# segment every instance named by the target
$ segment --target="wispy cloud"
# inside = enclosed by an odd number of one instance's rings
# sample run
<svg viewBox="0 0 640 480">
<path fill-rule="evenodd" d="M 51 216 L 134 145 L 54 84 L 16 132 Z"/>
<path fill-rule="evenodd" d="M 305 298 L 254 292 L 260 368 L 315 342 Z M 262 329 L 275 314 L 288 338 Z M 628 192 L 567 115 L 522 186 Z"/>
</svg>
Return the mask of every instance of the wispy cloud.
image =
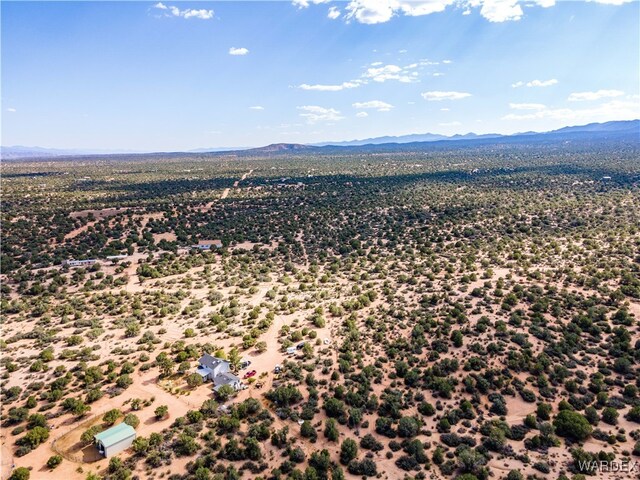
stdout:
<svg viewBox="0 0 640 480">
<path fill-rule="evenodd" d="M 345 89 L 349 89 L 358 87 L 362 83 L 359 81 L 351 81 L 349 82 L 344 82 L 341 84 L 332 85 L 330 84 L 302 84 L 297 87 L 303 90 L 318 91 L 340 91 Z"/>
<path fill-rule="evenodd" d="M 327 14 L 328 18 L 336 20 L 334 19 L 336 19 L 340 17 L 341 13 L 339 9 L 337 7 L 333 6 L 331 7 L 330 7 Z"/>
<path fill-rule="evenodd" d="M 395 80 L 404 83 L 409 83 L 417 81 L 418 73 L 414 70 L 417 64 L 415 64 L 405 67 L 401 67 L 397 65 L 389 64 L 387 65 L 369 67 L 363 76 L 376 82 L 382 83 L 389 80 Z"/>
<path fill-rule="evenodd" d="M 344 118 L 339 111 L 333 108 L 328 108 L 312 105 L 307 106 L 300 106 L 296 108 L 303 112 L 298 115 L 306 119 L 307 123 L 312 124 L 320 122 L 332 122 L 341 120 Z"/>
<path fill-rule="evenodd" d="M 373 109 L 382 112 L 386 112 L 391 110 L 394 106 L 388 103 L 378 100 L 371 100 L 373 101 L 361 102 L 357 102 L 352 104 L 353 107 L 357 109 Z"/>
<path fill-rule="evenodd" d="M 521 114 L 511 113 L 501 118 L 504 120 L 512 121 L 521 120 L 528 120 L 551 119 L 565 122 L 574 121 L 585 121 L 592 122 L 597 121 L 628 120 L 637 118 L 640 107 L 640 99 L 636 98 L 630 98 L 627 100 L 613 100 L 588 108 L 579 109 L 563 108 L 546 108 Z"/>
<path fill-rule="evenodd" d="M 368 117 L 368 113 L 365 111 L 361 111 L 357 113 L 356 112 L 356 117 L 361 118 L 363 118 Z"/>
<path fill-rule="evenodd" d="M 509 21 L 516 21 L 521 19 L 524 13 L 518 1 L 519 0 L 472 0 L 467 4 L 471 7 L 480 7 L 480 13 L 483 17 L 491 22 L 498 23 Z"/>
<path fill-rule="evenodd" d="M 603 89 L 596 91 L 576 92 L 570 94 L 567 100 L 572 102 L 581 101 L 591 101 L 598 100 L 604 98 L 611 98 L 623 96 L 625 92 L 618 90 L 604 90 Z"/>
<path fill-rule="evenodd" d="M 479 9 L 480 15 L 490 22 L 518 21 L 524 16 L 523 5 L 529 7 L 550 7 L 556 4 L 556 0 L 350 0 L 345 7 L 344 19 L 348 22 L 354 21 L 359 23 L 373 25 L 387 22 L 398 16 L 418 16 L 429 15 L 441 12 L 449 7 L 462 8 L 465 15 L 470 13 L 475 9 Z M 293 0 L 292 4 L 299 8 L 306 8 L 311 4 L 324 3 L 328 0 Z M 332 6 L 328 15 L 332 20 L 340 16 Z M 595 0 L 610 3 L 622 3 L 630 0 Z"/>
<path fill-rule="evenodd" d="M 16 108 L 10 107 L 6 109 L 7 112 L 14 113 L 18 110 L 14 109 Z"/>
<path fill-rule="evenodd" d="M 228 53 L 233 56 L 243 56 L 248 54 L 249 52 L 250 51 L 246 48 L 242 47 L 239 48 L 235 47 L 231 47 Z"/>
<path fill-rule="evenodd" d="M 360 23 L 367 24 L 373 24 L 384 23 L 390 20 L 396 15 L 418 16 L 427 15 L 443 11 L 448 6 L 453 4 L 455 0 L 436 0 L 410 1 L 388 0 L 352 0 L 347 4 L 345 19 L 348 21 L 354 20 Z"/>
<path fill-rule="evenodd" d="M 419 81 L 420 71 L 425 68 L 432 65 L 437 65 L 440 63 L 427 60 L 422 60 L 410 64 L 401 66 L 393 64 L 385 64 L 379 61 L 369 64 L 358 78 L 337 84 L 311 84 L 305 83 L 297 86 L 303 90 L 326 91 L 338 91 L 360 87 L 371 82 L 383 83 L 387 81 L 397 81 L 403 83 L 411 83 Z"/>
<path fill-rule="evenodd" d="M 586 1 L 593 2 L 602 4 L 615 5 L 621 5 L 623 4 L 632 2 L 634 0 L 588 0 Z"/>
<path fill-rule="evenodd" d="M 169 17 L 179 17 L 187 19 L 194 18 L 205 20 L 212 19 L 214 16 L 214 11 L 211 9 L 186 9 L 182 10 L 176 6 L 166 5 L 160 2 L 156 4 L 155 3 L 154 8 L 163 12 L 163 15 Z"/>
<path fill-rule="evenodd" d="M 421 94 L 424 99 L 430 101 L 456 100 L 464 99 L 471 96 L 471 93 L 452 91 L 429 91 Z"/>
<path fill-rule="evenodd" d="M 252 107 L 248 107 L 252 110 L 260 111 L 265 109 L 264 108 L 263 106 L 262 106 L 250 106 Z"/>
<path fill-rule="evenodd" d="M 555 79 L 543 80 L 538 80 L 538 79 L 527 82 L 519 81 L 512 84 L 512 88 L 529 87 L 527 88 L 536 87 L 547 87 L 555 85 L 558 83 L 558 80 L 554 78 Z"/>
<path fill-rule="evenodd" d="M 317 4 L 328 3 L 329 0 L 292 0 L 292 4 L 297 7 L 300 8 L 306 8 L 311 4 Z"/>
</svg>

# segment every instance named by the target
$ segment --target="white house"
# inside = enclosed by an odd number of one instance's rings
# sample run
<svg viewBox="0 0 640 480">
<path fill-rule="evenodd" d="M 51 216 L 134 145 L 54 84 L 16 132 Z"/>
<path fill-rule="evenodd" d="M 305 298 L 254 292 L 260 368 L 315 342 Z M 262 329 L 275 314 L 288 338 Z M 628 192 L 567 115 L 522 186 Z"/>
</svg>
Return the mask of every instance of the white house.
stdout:
<svg viewBox="0 0 640 480">
<path fill-rule="evenodd" d="M 73 267 L 84 266 L 92 265 L 96 263 L 97 261 L 96 259 L 92 259 L 80 260 L 70 259 L 72 260 L 64 260 L 62 263 L 63 266 Z"/>
<path fill-rule="evenodd" d="M 212 246 L 213 247 L 218 249 L 223 247 L 222 241 L 218 239 L 214 239 L 216 240 L 203 240 L 198 242 L 198 244 L 192 245 L 191 248 L 194 249 L 202 250 L 206 251 L 211 250 Z"/>
<path fill-rule="evenodd" d="M 199 360 L 199 365 L 196 371 L 205 381 L 210 379 L 214 384 L 214 390 L 217 390 L 224 385 L 229 385 L 236 390 L 242 389 L 242 384 L 239 378 L 230 371 L 230 365 L 228 361 L 214 357 L 208 354 L 204 354 Z"/>
</svg>

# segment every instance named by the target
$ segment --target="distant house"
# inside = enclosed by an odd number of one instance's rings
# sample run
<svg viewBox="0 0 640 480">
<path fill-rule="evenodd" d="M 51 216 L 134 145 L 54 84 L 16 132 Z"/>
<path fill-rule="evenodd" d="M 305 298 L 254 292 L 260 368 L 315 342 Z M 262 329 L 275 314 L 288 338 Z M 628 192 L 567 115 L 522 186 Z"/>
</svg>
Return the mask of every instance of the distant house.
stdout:
<svg viewBox="0 0 640 480">
<path fill-rule="evenodd" d="M 208 354 L 204 354 L 199 360 L 199 365 L 196 371 L 205 381 L 210 379 L 214 384 L 214 390 L 216 391 L 224 385 L 229 385 L 236 390 L 242 389 L 242 384 L 240 380 L 237 376 L 230 372 L 230 365 L 228 361 L 214 357 Z"/>
<path fill-rule="evenodd" d="M 76 260 L 72 259 L 70 260 L 64 260 L 62 263 L 63 266 L 74 267 L 93 265 L 93 264 L 97 263 L 97 259 Z"/>
<path fill-rule="evenodd" d="M 108 260 L 115 261 L 124 259 L 128 258 L 128 255 L 114 255 L 110 256 L 107 256 L 106 259 Z"/>
<path fill-rule="evenodd" d="M 191 246 L 192 249 L 196 249 L 205 251 L 207 250 L 211 250 L 212 247 L 218 249 L 223 247 L 222 241 L 218 239 L 214 240 L 203 240 L 198 242 L 198 244 L 194 245 Z"/>
<path fill-rule="evenodd" d="M 137 436 L 134 428 L 123 422 L 99 433 L 94 436 L 94 442 L 100 454 L 106 457 L 108 457 L 118 453 L 130 447 Z"/>
</svg>

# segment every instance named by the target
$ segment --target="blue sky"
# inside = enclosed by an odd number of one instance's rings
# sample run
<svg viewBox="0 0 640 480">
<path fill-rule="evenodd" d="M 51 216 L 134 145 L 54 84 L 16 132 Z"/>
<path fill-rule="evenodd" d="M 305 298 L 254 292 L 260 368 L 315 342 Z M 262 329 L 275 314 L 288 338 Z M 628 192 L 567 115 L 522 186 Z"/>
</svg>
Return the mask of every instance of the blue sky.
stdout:
<svg viewBox="0 0 640 480">
<path fill-rule="evenodd" d="M 569 125 L 640 117 L 640 2 L 619 0 L 581 1 L 530 0 L 433 0 L 417 2 L 390 0 L 239 2 L 167 2 L 2 2 L 2 144 L 65 148 L 164 151 L 213 147 L 256 146 L 279 142 L 302 143 L 431 132 L 440 133 L 544 131 Z"/>
</svg>

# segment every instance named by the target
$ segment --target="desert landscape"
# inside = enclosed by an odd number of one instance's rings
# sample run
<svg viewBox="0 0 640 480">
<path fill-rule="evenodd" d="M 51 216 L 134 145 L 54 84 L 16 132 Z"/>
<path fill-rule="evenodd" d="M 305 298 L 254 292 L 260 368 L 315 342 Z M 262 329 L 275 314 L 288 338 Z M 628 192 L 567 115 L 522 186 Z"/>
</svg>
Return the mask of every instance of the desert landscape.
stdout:
<svg viewBox="0 0 640 480">
<path fill-rule="evenodd" d="M 640 480 L 640 0 L 262 0 L 46 1 L 0 0 L 0 480 Z"/>
<path fill-rule="evenodd" d="M 579 478 L 593 469 L 592 461 L 638 462 L 640 451 L 639 351 L 640 282 L 638 256 L 640 213 L 638 143 L 603 140 L 594 144 L 502 145 L 498 161 L 494 146 L 348 153 L 253 153 L 111 158 L 97 163 L 88 158 L 7 162 L 3 163 L 2 360 L 2 423 L 3 479 L 26 468 L 35 479 L 216 478 L 509 478 Z M 128 448 L 109 459 L 97 453 L 94 435 L 123 421 L 135 428 L 136 438 Z M 198 374 L 198 363 L 205 354 L 226 362 L 242 384 L 214 390 L 214 383 Z M 630 472 L 599 472 L 598 478 L 629 478 Z"/>
</svg>

